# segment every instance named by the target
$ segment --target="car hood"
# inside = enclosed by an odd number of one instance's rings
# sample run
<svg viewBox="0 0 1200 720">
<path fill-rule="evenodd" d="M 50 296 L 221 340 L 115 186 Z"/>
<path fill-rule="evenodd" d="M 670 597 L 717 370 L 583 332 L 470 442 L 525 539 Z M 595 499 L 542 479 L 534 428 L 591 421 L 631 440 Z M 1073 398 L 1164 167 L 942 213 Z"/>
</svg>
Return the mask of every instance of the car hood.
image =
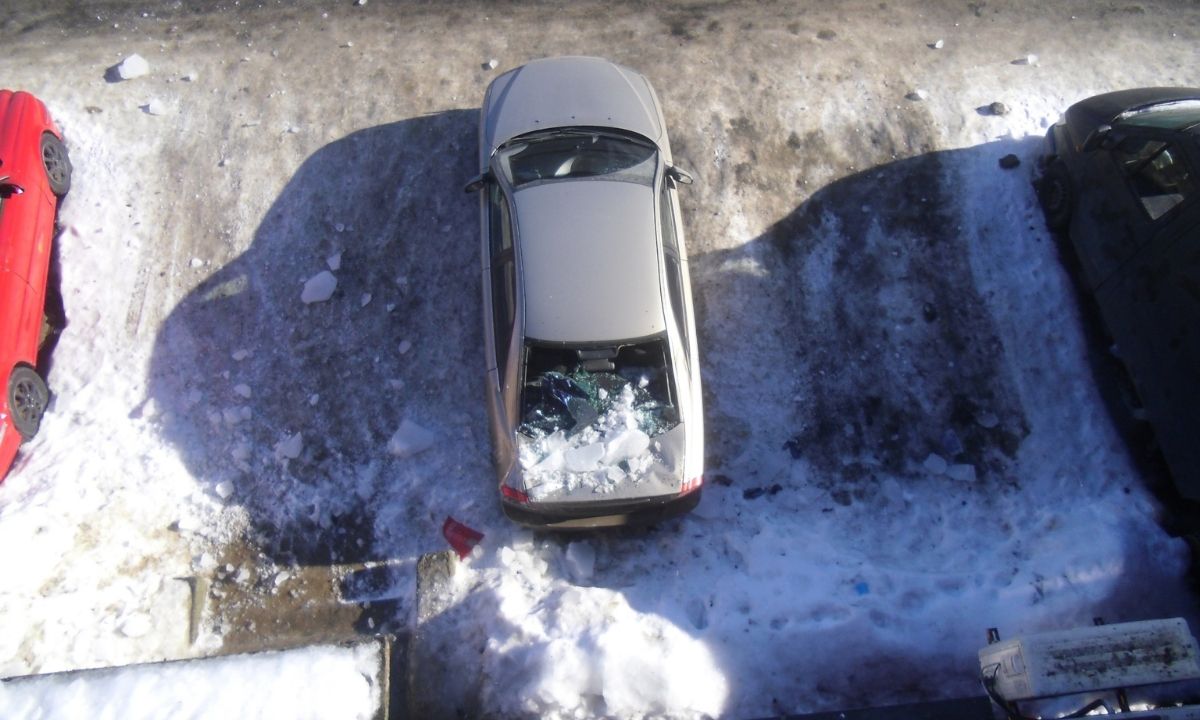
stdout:
<svg viewBox="0 0 1200 720">
<path fill-rule="evenodd" d="M 539 130 L 560 127 L 607 127 L 633 132 L 661 145 L 664 133 L 661 113 L 654 93 L 646 79 L 635 71 L 599 58 L 585 57 L 560 57 L 533 61 L 496 78 L 488 89 L 482 110 L 484 150 L 488 156 L 504 143 L 517 136 Z"/>
</svg>

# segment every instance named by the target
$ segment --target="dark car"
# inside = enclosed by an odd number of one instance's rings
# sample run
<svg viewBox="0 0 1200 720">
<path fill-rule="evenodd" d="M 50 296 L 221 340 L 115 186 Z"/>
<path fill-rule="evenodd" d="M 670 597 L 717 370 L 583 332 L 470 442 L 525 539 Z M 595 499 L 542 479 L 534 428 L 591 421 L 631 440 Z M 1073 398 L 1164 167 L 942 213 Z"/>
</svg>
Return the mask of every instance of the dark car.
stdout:
<svg viewBox="0 0 1200 720">
<path fill-rule="evenodd" d="M 1039 195 L 1050 228 L 1065 234 L 1078 257 L 1082 285 L 1096 300 L 1102 320 L 1115 343 L 1116 352 L 1130 374 L 1144 413 L 1154 430 L 1161 451 L 1177 487 L 1186 498 L 1200 499 L 1200 179 L 1200 88 L 1148 88 L 1102 94 L 1072 105 L 1047 135 Z"/>
</svg>

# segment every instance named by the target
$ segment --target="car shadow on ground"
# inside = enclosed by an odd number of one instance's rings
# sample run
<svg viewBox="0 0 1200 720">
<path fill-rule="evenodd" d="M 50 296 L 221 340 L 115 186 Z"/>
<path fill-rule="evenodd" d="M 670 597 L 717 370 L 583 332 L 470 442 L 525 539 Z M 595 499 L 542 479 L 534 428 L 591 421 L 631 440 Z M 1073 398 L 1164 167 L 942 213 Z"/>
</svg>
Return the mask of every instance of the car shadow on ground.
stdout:
<svg viewBox="0 0 1200 720">
<path fill-rule="evenodd" d="M 1134 582 L 1117 582 L 1107 569 L 1090 580 L 1066 580 L 1081 571 L 1047 547 L 1024 559 L 1012 557 L 1047 514 L 1067 516 L 1079 507 L 1044 507 L 1047 469 L 1019 465 L 1022 447 L 1045 418 L 1078 416 L 1071 393 L 1046 386 L 1028 408 L 1029 362 L 1055 363 L 1058 355 L 1022 346 L 1027 338 L 1049 347 L 1078 328 L 1018 328 L 1030 318 L 1074 316 L 1035 307 L 1045 299 L 1061 298 L 1066 283 L 1037 210 L 1029 202 L 1037 137 L 922 154 L 855 173 L 827 185 L 747 244 L 691 256 L 705 394 L 708 455 L 704 501 L 694 513 L 647 533 L 595 536 L 596 572 L 586 583 L 619 591 L 638 612 L 658 614 L 705 644 L 729 683 L 729 714 L 761 706 L 775 713 L 881 705 L 979 694 L 975 655 L 988 625 L 1004 622 L 1030 627 L 1073 627 L 1101 612 L 1111 622 L 1182 613 L 1174 596 L 1145 601 L 1142 587 L 1178 582 L 1172 561 L 1143 563 L 1157 554 L 1134 523 L 1116 525 L 1111 563 Z M 958 639 L 938 645 L 963 649 L 961 655 L 928 647 L 924 617 Z M 685 201 L 688 238 L 699 238 L 707 213 Z M 810 649 L 835 645 L 852 658 L 825 667 Z M 1013 245 L 1040 258 L 1028 265 L 1006 267 Z M 997 173 L 979 185 L 961 184 L 962 172 Z M 1024 160 L 1017 170 L 1002 170 L 997 161 L 1012 152 Z M 647 573 L 647 564 L 676 570 L 664 576 Z M 1100 473 L 1077 481 L 1105 485 Z M 1060 467 L 1091 467 L 1079 457 Z"/>
<path fill-rule="evenodd" d="M 1109 417 L 1123 440 L 1134 463 L 1150 488 L 1158 498 L 1183 516 L 1166 518 L 1172 532 L 1196 532 L 1200 527 L 1200 503 L 1185 499 L 1175 486 L 1154 437 L 1153 427 L 1140 418 L 1140 402 L 1132 378 L 1114 351 L 1114 342 L 1103 322 L 1099 307 L 1094 296 L 1086 287 L 1078 257 L 1068 237 L 1062 233 L 1053 233 L 1059 258 L 1069 273 L 1075 301 L 1080 309 L 1081 326 L 1087 340 L 1089 365 Z"/>
<path fill-rule="evenodd" d="M 847 505 L 870 488 L 875 476 L 928 475 L 922 464 L 933 453 L 949 464 L 971 464 L 976 477 L 1005 484 L 1014 453 L 1029 430 L 1010 377 L 1001 339 L 972 272 L 970 242 L 955 191 L 945 175 L 960 164 L 979 164 L 969 154 L 1003 155 L 1020 148 L 1015 140 L 975 149 L 931 152 L 856 173 L 824 187 L 750 243 L 692 258 L 711 429 L 709 463 L 716 471 L 745 462 L 745 434 L 773 436 L 768 445 L 754 450 L 806 462 L 837 504 Z M 754 412 L 783 422 L 779 428 L 754 428 Z M 753 477 L 732 477 L 736 490 L 752 490 Z M 754 322 L 729 321 L 737 313 L 755 318 Z"/>
<path fill-rule="evenodd" d="M 424 549 L 410 546 L 408 538 L 423 538 L 437 548 L 443 516 L 460 508 L 464 494 L 495 512 L 489 477 L 479 315 L 479 244 L 474 199 L 462 193 L 462 181 L 471 175 L 478 112 L 462 110 L 434 114 L 358 131 L 319 149 L 300 166 L 261 221 L 249 249 L 201 283 L 173 309 L 157 337 L 152 360 L 150 394 L 159 407 L 163 433 L 176 445 L 189 469 L 208 491 L 245 510 L 249 525 L 246 538 L 277 563 L 311 565 L 413 557 Z M 388 440 L 407 419 L 432 433 L 432 446 L 415 457 L 399 457 L 388 452 Z M 329 300 L 307 304 L 301 300 L 306 280 L 330 270 L 338 282 Z"/>
</svg>

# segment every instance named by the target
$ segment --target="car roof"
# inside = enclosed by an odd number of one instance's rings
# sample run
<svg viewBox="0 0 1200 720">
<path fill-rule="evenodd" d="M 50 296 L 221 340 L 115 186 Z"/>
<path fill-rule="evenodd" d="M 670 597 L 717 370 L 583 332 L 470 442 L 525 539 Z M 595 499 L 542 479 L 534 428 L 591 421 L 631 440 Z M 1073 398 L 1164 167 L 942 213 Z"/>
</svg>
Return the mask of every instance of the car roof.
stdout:
<svg viewBox="0 0 1200 720">
<path fill-rule="evenodd" d="M 525 303 L 525 335 L 533 339 L 556 342 L 587 343 L 626 340 L 661 333 L 665 328 L 665 315 L 661 292 L 653 190 L 648 186 L 622 181 L 582 179 L 548 182 L 522 187 L 513 193 Z"/>
<path fill-rule="evenodd" d="M 589 57 L 558 57 L 533 61 L 506 73 L 495 79 L 489 87 L 482 110 L 484 150 L 488 156 L 508 140 L 527 133 L 557 127 L 609 127 L 636 133 L 660 145 L 664 132 L 657 100 L 646 78 L 633 70 L 599 58 Z"/>
</svg>

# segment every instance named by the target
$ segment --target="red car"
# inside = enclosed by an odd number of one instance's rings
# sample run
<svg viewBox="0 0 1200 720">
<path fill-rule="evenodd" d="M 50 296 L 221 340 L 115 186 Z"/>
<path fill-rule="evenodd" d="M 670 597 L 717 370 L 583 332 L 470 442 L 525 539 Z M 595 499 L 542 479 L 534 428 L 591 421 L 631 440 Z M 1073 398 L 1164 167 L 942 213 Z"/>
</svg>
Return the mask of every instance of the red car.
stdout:
<svg viewBox="0 0 1200 720">
<path fill-rule="evenodd" d="M 4 391 L 0 398 L 0 480 L 7 472 L 22 441 L 35 436 L 50 396 L 46 384 L 37 371 L 38 349 L 46 336 L 44 311 L 56 214 L 60 199 L 69 189 L 72 169 L 61 134 L 43 103 L 29 93 L 0 90 L 0 387 Z"/>
</svg>

